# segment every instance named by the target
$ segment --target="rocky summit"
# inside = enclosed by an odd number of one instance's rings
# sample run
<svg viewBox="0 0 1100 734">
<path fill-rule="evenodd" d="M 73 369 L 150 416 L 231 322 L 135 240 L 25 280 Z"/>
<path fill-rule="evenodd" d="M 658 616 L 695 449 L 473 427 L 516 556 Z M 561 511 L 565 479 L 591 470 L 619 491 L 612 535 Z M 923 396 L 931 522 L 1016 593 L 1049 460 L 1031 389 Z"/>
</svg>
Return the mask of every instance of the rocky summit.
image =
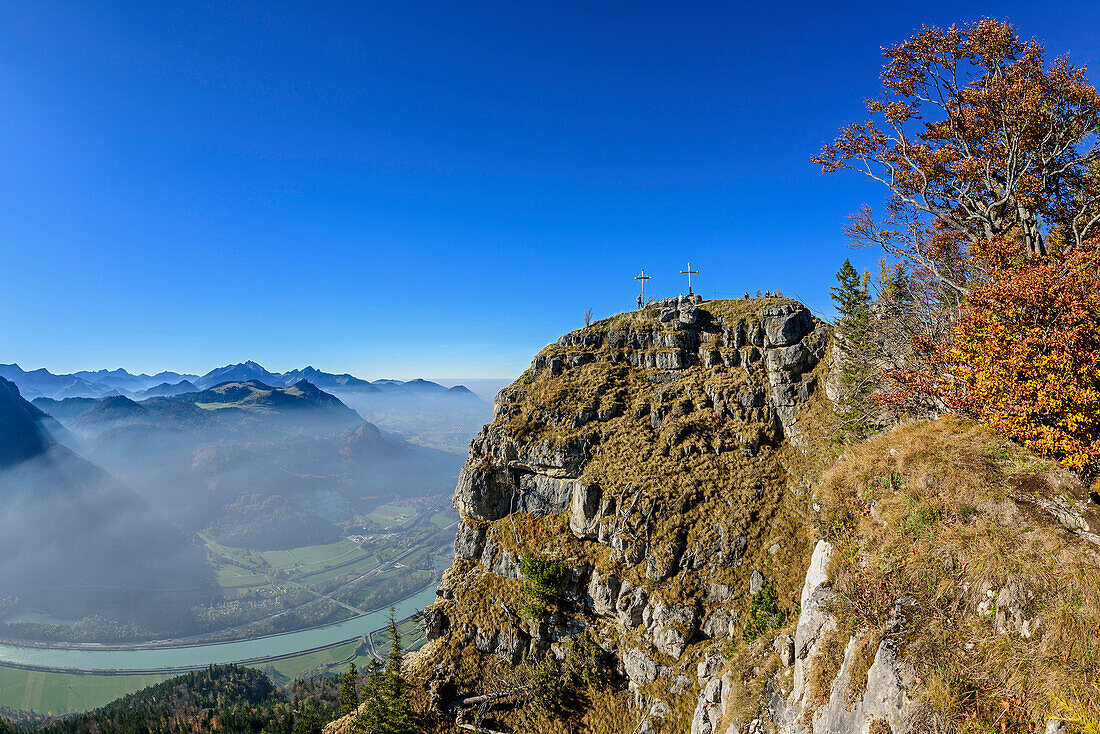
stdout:
<svg viewBox="0 0 1100 734">
<path fill-rule="evenodd" d="M 511 664 L 548 654 L 563 655 L 566 643 L 586 629 L 611 656 L 627 683 L 626 710 L 641 730 L 686 730 L 695 711 L 700 682 L 706 687 L 703 721 L 719 699 L 706 675 L 748 611 L 754 585 L 779 583 L 781 594 L 797 594 L 802 580 L 788 572 L 812 547 L 783 508 L 795 487 L 791 467 L 803 460 L 800 415 L 820 402 L 829 329 L 801 304 L 783 298 L 704 302 L 696 298 L 666 301 L 636 312 L 621 314 L 564 336 L 538 354 L 527 372 L 497 397 L 492 420 L 473 442 L 453 500 L 463 519 L 456 536 L 454 564 L 444 576 L 437 604 L 428 610 L 431 643 L 419 658 L 432 661 L 435 677 L 467 694 L 486 686 L 482 658 Z M 565 564 L 549 604 L 533 613 L 525 602 L 524 555 Z M 701 723 L 692 730 L 712 731 Z"/>
<path fill-rule="evenodd" d="M 1026 731 L 1076 732 L 1074 707 L 1059 691 L 1085 691 L 1100 654 L 1094 635 L 1100 616 L 1095 590 L 1100 584 L 1100 511 L 1097 497 L 1070 472 L 966 418 L 948 415 L 903 423 L 857 444 L 837 441 L 838 413 L 826 390 L 832 361 L 831 329 L 796 301 L 774 298 L 710 301 L 673 299 L 598 322 L 562 337 L 535 356 L 529 369 L 496 398 L 492 420 L 473 441 L 452 501 L 461 515 L 453 560 L 424 619 L 429 642 L 405 662 L 433 731 L 743 734 L 910 734 L 961 731 L 974 710 L 995 719 L 998 690 L 1017 690 L 1017 701 L 1053 701 L 1061 708 Z M 329 734 L 353 730 L 350 716 L 328 725 Z"/>
</svg>

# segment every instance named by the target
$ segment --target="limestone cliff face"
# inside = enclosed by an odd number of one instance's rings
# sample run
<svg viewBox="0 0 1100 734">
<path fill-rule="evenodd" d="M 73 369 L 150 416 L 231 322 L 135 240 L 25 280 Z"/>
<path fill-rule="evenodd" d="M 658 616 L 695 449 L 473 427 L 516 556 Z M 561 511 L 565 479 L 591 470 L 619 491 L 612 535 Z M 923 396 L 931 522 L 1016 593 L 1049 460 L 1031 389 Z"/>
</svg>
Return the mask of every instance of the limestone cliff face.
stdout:
<svg viewBox="0 0 1100 734">
<path fill-rule="evenodd" d="M 566 641 L 587 629 L 613 656 L 631 691 L 639 730 L 686 731 L 699 693 L 698 664 L 735 634 L 754 586 L 766 577 L 791 598 L 797 595 L 812 542 L 787 509 L 788 495 L 802 493 L 790 465 L 801 457 L 800 414 L 820 398 L 829 330 L 800 304 L 782 299 L 747 299 L 742 301 L 670 302 L 603 321 L 559 339 L 536 356 L 529 371 L 497 397 L 492 422 L 474 439 L 453 500 L 463 519 L 456 536 L 454 565 L 445 573 L 437 604 L 429 610 L 427 659 L 435 659 L 435 675 L 456 683 L 460 693 L 483 693 L 485 667 L 561 651 Z M 557 597 L 540 616 L 523 611 L 521 560 L 525 552 L 564 563 L 568 570 L 558 581 Z"/>
<path fill-rule="evenodd" d="M 833 594 L 828 569 L 833 547 L 823 539 L 815 545 L 800 596 L 800 608 L 793 636 L 780 634 L 773 643 L 780 665 L 766 677 L 762 706 L 746 720 L 728 716 L 729 701 L 736 693 L 740 682 L 734 679 L 721 656 L 711 657 L 699 666 L 700 690 L 689 734 L 800 734 L 899 733 L 916 734 L 920 732 L 919 711 L 907 692 L 914 686 L 913 674 L 900 658 L 894 638 L 872 641 L 867 633 L 850 636 L 839 653 L 839 664 L 832 669 L 825 660 L 832 654 L 824 648 L 835 643 L 838 621 L 829 610 Z M 895 633 L 905 627 L 905 600 L 897 604 L 890 628 Z M 860 667 L 860 659 L 868 654 L 865 645 L 874 641 L 871 666 Z"/>
<path fill-rule="evenodd" d="M 800 304 L 776 298 L 666 304 L 595 323 L 545 348 L 517 382 L 499 394 L 491 421 L 473 442 L 453 500 L 462 517 L 455 539 L 455 557 L 427 614 L 428 644 L 412 658 L 409 673 L 427 690 L 438 731 L 454 731 L 455 708 L 489 707 L 487 718 L 463 722 L 464 731 L 751 734 L 917 734 L 955 731 L 973 715 L 988 730 L 1013 716 L 1007 731 L 1076 732 L 1100 680 L 1095 631 L 1100 625 L 1100 497 L 1068 472 L 961 416 L 909 422 L 857 444 L 835 445 L 833 405 L 826 396 L 830 331 Z M 592 641 L 605 651 L 619 679 L 576 691 L 577 708 L 523 706 L 541 671 L 566 671 L 577 649 L 597 661 Z M 528 665 L 551 656 L 565 660 L 561 667 Z M 968 702 L 939 708 L 938 700 Z"/>
</svg>

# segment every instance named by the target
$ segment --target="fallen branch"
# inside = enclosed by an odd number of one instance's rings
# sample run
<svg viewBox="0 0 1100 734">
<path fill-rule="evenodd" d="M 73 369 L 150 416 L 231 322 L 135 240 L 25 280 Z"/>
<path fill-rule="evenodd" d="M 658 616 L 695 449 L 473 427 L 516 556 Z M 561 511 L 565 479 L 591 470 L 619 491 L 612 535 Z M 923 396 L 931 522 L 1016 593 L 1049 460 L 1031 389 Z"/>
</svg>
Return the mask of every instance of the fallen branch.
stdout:
<svg viewBox="0 0 1100 734">
<path fill-rule="evenodd" d="M 494 693 L 470 697 L 462 699 L 457 699 L 450 704 L 455 708 L 467 708 L 494 701 L 515 695 L 531 687 L 526 685 L 519 687 Z"/>
<path fill-rule="evenodd" d="M 456 724 L 457 728 L 463 729 L 481 734 L 505 734 L 505 733 L 489 729 L 480 728 L 470 724 Z"/>
</svg>

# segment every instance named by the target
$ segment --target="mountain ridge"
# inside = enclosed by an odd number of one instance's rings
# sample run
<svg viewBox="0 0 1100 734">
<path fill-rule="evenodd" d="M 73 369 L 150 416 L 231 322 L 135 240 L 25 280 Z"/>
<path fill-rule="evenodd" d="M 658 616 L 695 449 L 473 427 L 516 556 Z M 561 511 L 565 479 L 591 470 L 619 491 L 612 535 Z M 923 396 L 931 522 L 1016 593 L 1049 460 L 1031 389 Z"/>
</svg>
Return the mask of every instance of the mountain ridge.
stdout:
<svg viewBox="0 0 1100 734">
<path fill-rule="evenodd" d="M 174 613 L 167 588 L 175 584 L 200 586 L 210 578 L 202 557 L 170 523 L 161 518 L 132 489 L 102 467 L 55 440 L 51 417 L 21 397 L 14 384 L 0 377 L 0 561 L 0 583 L 7 594 L 66 613 L 84 608 L 133 610 L 127 587 L 155 590 L 146 607 L 152 618 L 167 619 Z M 103 410 L 113 413 L 132 412 L 132 401 L 115 395 Z M 43 585 L 43 579 L 50 579 L 53 585 Z"/>
<path fill-rule="evenodd" d="M 46 414 L 40 409 L 23 399 L 16 385 L 0 376 L 0 468 L 8 467 L 42 454 L 49 443 L 46 432 L 41 424 Z"/>
<path fill-rule="evenodd" d="M 18 363 L 0 364 L 0 376 L 16 384 L 28 400 L 43 397 L 58 400 L 66 398 L 99 398 L 121 395 L 136 398 L 163 396 L 207 389 L 223 382 L 257 380 L 273 387 L 286 388 L 304 379 L 321 389 L 370 394 L 391 391 L 403 391 L 414 395 L 444 394 L 449 388 L 452 396 L 477 397 L 475 392 L 468 389 L 456 390 L 422 378 L 405 381 L 384 378 L 372 381 L 362 379 L 348 373 L 328 373 L 310 366 L 281 373 L 272 373 L 254 360 L 214 368 L 203 375 L 164 371 L 154 375 L 130 373 L 123 368 L 78 371 L 70 374 L 55 374 L 44 368 L 26 371 Z"/>
</svg>

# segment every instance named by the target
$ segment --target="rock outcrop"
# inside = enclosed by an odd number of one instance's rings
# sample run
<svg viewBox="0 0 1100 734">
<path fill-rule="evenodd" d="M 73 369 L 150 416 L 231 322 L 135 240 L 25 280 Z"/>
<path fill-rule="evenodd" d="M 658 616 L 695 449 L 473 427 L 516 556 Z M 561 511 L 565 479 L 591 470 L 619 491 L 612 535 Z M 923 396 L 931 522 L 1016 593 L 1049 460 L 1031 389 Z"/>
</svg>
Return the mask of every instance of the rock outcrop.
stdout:
<svg viewBox="0 0 1100 734">
<path fill-rule="evenodd" d="M 667 301 L 569 333 L 537 354 L 530 369 L 497 397 L 492 422 L 474 440 L 453 499 L 463 518 L 455 538 L 455 557 L 426 616 L 429 640 L 415 674 L 430 688 L 500 705 L 477 723 L 481 730 L 725 734 L 910 734 L 951 731 L 950 713 L 936 709 L 930 681 L 943 669 L 960 678 L 936 681 L 944 700 L 966 701 L 986 729 L 1012 719 L 1012 731 L 1076 731 L 1070 723 L 1096 687 L 1094 634 L 1100 619 L 1094 591 L 1100 581 L 1100 497 L 1068 472 L 962 417 L 907 422 L 857 444 L 834 444 L 835 405 L 827 398 L 829 330 L 796 302 L 772 299 L 706 302 L 694 298 Z M 555 657 L 574 672 L 578 648 L 613 674 L 612 684 L 576 694 L 592 705 L 563 717 L 539 714 L 515 694 Z M 1073 701 L 1047 697 L 1033 685 L 1031 666 L 1053 679 L 1073 681 Z"/>
<path fill-rule="evenodd" d="M 738 684 L 722 657 L 712 657 L 699 664 L 700 691 L 691 723 L 690 734 L 741 734 L 747 732 L 776 732 L 780 734 L 843 734 L 872 731 L 872 725 L 879 721 L 893 732 L 906 732 L 916 708 L 906 692 L 913 683 L 909 669 L 901 662 L 892 638 L 878 642 L 870 667 L 857 671 L 859 658 L 865 653 L 867 638 L 857 635 L 837 647 L 837 620 L 828 609 L 833 594 L 827 569 L 833 550 L 830 544 L 821 540 L 815 546 L 800 596 L 801 606 L 793 637 L 778 633 L 771 646 L 778 656 L 779 669 L 767 685 L 765 711 L 744 722 L 726 714 Z M 895 632 L 904 624 L 904 602 L 898 605 Z M 836 650 L 843 651 L 837 660 L 825 659 Z M 837 669 L 830 675 L 830 665 Z"/>
<path fill-rule="evenodd" d="M 788 468 L 804 439 L 798 416 L 818 397 L 830 331 L 800 304 L 782 299 L 700 302 L 697 296 L 614 317 L 563 337 L 536 356 L 529 371 L 497 396 L 492 420 L 474 440 L 453 500 L 463 519 L 455 537 L 455 563 L 444 575 L 437 604 L 428 611 L 429 657 L 446 660 L 448 651 L 471 648 L 505 663 L 562 652 L 564 642 L 587 630 L 613 658 L 632 695 L 642 731 L 679 731 L 678 701 L 703 696 L 694 718 L 711 722 L 724 694 L 721 679 L 699 679 L 696 660 L 712 655 L 737 631 L 752 591 L 809 553 L 808 540 L 779 525 L 786 493 L 800 491 Z M 525 553 L 562 562 L 568 569 L 545 613 L 525 612 L 522 561 Z M 437 666 L 437 674 L 475 693 L 480 674 L 455 658 Z"/>
<path fill-rule="evenodd" d="M 425 618 L 429 642 L 416 656 L 414 675 L 430 689 L 500 706 L 474 716 L 481 731 L 732 734 L 910 734 L 951 731 L 950 713 L 936 709 L 928 681 L 947 668 L 962 678 L 938 682 L 940 694 L 965 700 L 985 729 L 1012 718 L 1012 731 L 1076 731 L 1070 723 L 1097 685 L 1095 635 L 1100 613 L 1094 601 L 1100 565 L 1100 498 L 1070 473 L 964 418 L 950 416 L 904 424 L 857 444 L 832 443 L 833 405 L 825 395 L 829 331 L 797 303 L 772 299 L 712 302 L 679 299 L 593 324 L 543 349 L 523 376 L 498 396 L 492 421 L 474 440 L 453 499 L 463 518 L 455 537 L 455 557 Z M 585 659 L 612 673 L 612 683 L 574 693 L 592 704 L 563 717 L 524 705 L 523 695 L 545 671 L 576 671 Z M 1033 684 L 1032 666 L 1052 679 L 1073 681 L 1074 701 L 1046 698 Z"/>
</svg>

